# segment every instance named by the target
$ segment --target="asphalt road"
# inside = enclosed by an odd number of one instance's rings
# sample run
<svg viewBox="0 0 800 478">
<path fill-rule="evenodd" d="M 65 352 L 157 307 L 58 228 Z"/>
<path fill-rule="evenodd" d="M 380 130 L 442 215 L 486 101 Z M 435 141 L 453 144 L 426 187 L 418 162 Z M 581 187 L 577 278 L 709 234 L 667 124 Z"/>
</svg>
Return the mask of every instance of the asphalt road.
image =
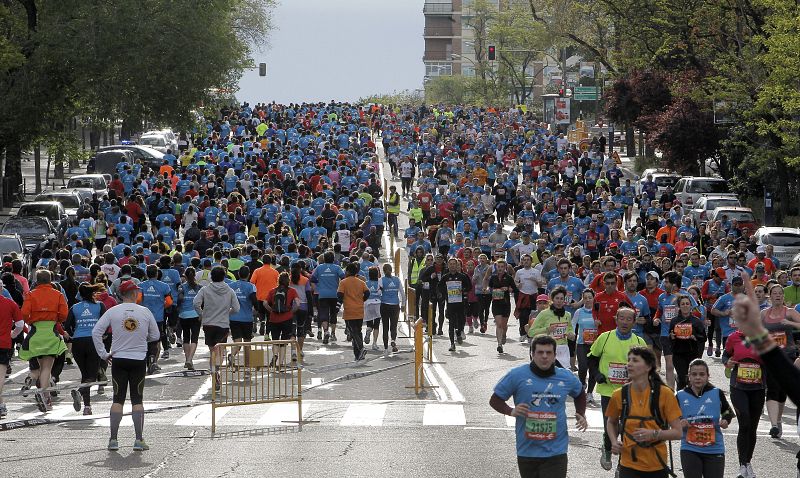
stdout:
<svg viewBox="0 0 800 478">
<path fill-rule="evenodd" d="M 380 477 L 385 476 L 488 477 L 517 477 L 513 423 L 487 406 L 494 385 L 509 368 L 527 362 L 527 347 L 511 339 L 503 356 L 496 353 L 493 325 L 485 334 L 471 334 L 457 352 L 449 353 L 447 338 L 434 339 L 434 364 L 425 366 L 426 382 L 438 386 L 417 396 L 407 387 L 413 384 L 411 338 L 399 338 L 400 353 L 386 357 L 370 350 L 366 364 L 354 365 L 349 344 L 343 340 L 325 347 L 315 339 L 308 339 L 302 382 L 305 387 L 316 386 L 304 393 L 302 432 L 291 422 L 298 420 L 296 404 L 249 405 L 229 408 L 218 416 L 217 435 L 210 434 L 210 377 L 148 378 L 145 388 L 146 419 L 145 437 L 152 449 L 144 453 L 132 452 L 133 428 L 129 419 L 124 420 L 120 432 L 120 452 L 107 452 L 109 395 L 93 395 L 94 416 L 87 420 L 73 410 L 68 394 L 61 394 L 45 417 L 66 420 L 60 423 L 0 431 L 0 466 L 4 477 L 105 477 L 111 474 L 122 477 L 247 476 L 268 473 L 284 473 L 300 476 Z M 795 455 L 800 448 L 793 404 L 787 404 L 783 440 L 768 438 L 769 421 L 763 416 L 753 465 L 759 477 L 795 477 Z M 570 431 L 569 477 L 614 476 L 598 467 L 602 420 L 599 407 L 589 407 L 589 431 Z M 17 394 L 26 373 L 23 363 L 15 359 L 10 383 L 6 384 L 9 421 L 42 417 L 30 399 Z M 736 422 L 724 434 L 728 455 L 726 476 L 737 476 Z M 729 387 L 718 359 L 711 358 L 712 382 L 727 392 Z M 172 358 L 162 362 L 164 372 L 182 371 L 181 349 L 173 349 Z M 79 381 L 77 366 L 67 366 L 62 376 L 62 386 Z M 201 345 L 194 365 L 206 369 L 207 349 Z M 677 442 L 674 447 L 676 472 L 681 475 Z M 401 229 L 408 218 L 401 215 Z M 404 325 L 400 335 L 408 335 Z"/>
</svg>

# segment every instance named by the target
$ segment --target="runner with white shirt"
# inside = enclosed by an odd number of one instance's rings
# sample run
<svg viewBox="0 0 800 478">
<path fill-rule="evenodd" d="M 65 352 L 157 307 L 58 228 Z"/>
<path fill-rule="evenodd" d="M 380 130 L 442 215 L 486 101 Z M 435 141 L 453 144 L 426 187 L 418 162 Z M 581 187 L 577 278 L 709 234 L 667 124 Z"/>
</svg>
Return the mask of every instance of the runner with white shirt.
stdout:
<svg viewBox="0 0 800 478">
<path fill-rule="evenodd" d="M 520 342 L 527 342 L 527 334 L 524 327 L 527 325 L 530 312 L 534 305 L 533 300 L 537 296 L 542 279 L 541 273 L 535 268 L 531 267 L 532 259 L 530 255 L 526 254 L 521 257 L 522 267 L 515 272 L 514 277 L 514 282 L 519 291 L 519 298 L 517 302 L 517 309 L 515 313 L 520 323 Z"/>
</svg>

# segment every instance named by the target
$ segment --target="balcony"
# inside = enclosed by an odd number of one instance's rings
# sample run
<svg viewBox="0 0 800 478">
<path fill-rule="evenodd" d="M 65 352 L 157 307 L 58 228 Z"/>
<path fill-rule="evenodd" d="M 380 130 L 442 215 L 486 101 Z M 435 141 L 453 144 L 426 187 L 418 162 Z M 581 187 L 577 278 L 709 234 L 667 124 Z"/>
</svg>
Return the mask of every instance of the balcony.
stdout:
<svg viewBox="0 0 800 478">
<path fill-rule="evenodd" d="M 449 62 L 452 61 L 452 52 L 448 50 L 425 50 L 423 58 L 424 61 L 445 61 Z"/>
<path fill-rule="evenodd" d="M 460 36 L 461 35 L 456 35 L 451 27 L 426 27 L 424 29 L 423 36 L 426 37 L 445 38 L 449 37 Z"/>
<path fill-rule="evenodd" d="M 453 10 L 452 3 L 449 2 L 445 3 L 425 3 L 423 9 L 423 13 L 427 15 L 453 15 Z"/>
</svg>

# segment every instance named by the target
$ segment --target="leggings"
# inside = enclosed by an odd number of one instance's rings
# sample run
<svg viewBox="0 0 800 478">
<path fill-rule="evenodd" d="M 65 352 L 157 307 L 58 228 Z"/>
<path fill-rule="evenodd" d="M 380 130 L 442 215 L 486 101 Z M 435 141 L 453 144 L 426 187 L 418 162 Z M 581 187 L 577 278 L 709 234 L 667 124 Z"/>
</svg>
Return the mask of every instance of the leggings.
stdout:
<svg viewBox="0 0 800 478">
<path fill-rule="evenodd" d="M 81 373 L 81 383 L 87 383 L 95 381 L 97 379 L 100 367 L 100 360 L 91 337 L 82 337 L 73 339 L 72 344 L 72 349 L 73 357 Z M 85 387 L 78 389 L 81 395 L 85 406 L 90 406 L 90 388 Z"/>
<path fill-rule="evenodd" d="M 757 431 L 758 425 L 763 409 L 765 401 L 765 392 L 763 389 L 751 390 L 743 390 L 732 386 L 730 391 L 732 404 L 735 409 L 739 423 L 739 429 L 737 437 L 737 448 L 740 466 L 751 462 L 755 447 L 757 438 Z"/>
<path fill-rule="evenodd" d="M 423 302 L 422 317 L 425 321 L 426 327 L 428 322 L 428 311 L 431 310 L 431 323 L 436 330 L 437 309 L 438 309 L 439 329 L 443 328 L 445 316 L 445 300 L 437 300 L 431 301 L 426 297 Z M 433 303 L 433 307 L 429 306 Z"/>
<path fill-rule="evenodd" d="M 477 294 L 479 301 L 479 313 L 478 315 L 481 325 L 487 325 L 490 311 L 491 299 L 491 294 Z"/>
<path fill-rule="evenodd" d="M 451 343 L 454 343 L 457 337 L 463 329 L 465 324 L 465 307 L 463 303 L 453 303 L 447 305 L 448 335 Z"/>
<path fill-rule="evenodd" d="M 677 386 L 676 390 L 683 390 L 686 386 L 688 382 L 688 373 L 689 365 L 693 359 L 700 358 L 701 354 L 694 351 L 690 352 L 678 353 L 673 353 L 673 364 L 675 371 L 675 375 L 677 379 Z"/>
<path fill-rule="evenodd" d="M 699 453 L 687 450 L 681 450 L 680 455 L 684 478 L 723 478 L 725 465 L 725 454 L 711 454 Z"/>
<path fill-rule="evenodd" d="M 713 346 L 714 337 L 716 336 L 716 348 L 720 349 L 723 343 L 721 330 L 721 326 L 718 318 L 708 313 L 708 317 L 710 321 L 710 324 L 707 331 L 708 342 L 709 346 Z"/>
<path fill-rule="evenodd" d="M 184 344 L 185 343 L 197 344 L 199 340 L 199 336 L 201 325 L 199 317 L 192 318 L 181 318 L 180 322 Z"/>
<path fill-rule="evenodd" d="M 114 394 L 113 395 L 113 403 L 120 404 L 124 404 L 128 389 L 130 389 L 130 401 L 132 405 L 141 405 L 143 400 L 143 392 L 146 369 L 146 364 L 145 360 L 138 360 L 119 358 L 115 358 L 112 362 L 112 378 Z"/>
<path fill-rule="evenodd" d="M 381 318 L 383 326 L 383 337 L 384 349 L 388 349 L 390 330 L 391 332 L 391 340 L 394 344 L 397 338 L 397 326 L 399 318 L 400 306 L 395 304 L 385 304 L 381 303 L 380 308 Z"/>
<path fill-rule="evenodd" d="M 588 355 L 591 345 L 589 344 L 576 344 L 576 351 L 578 366 L 578 376 L 581 384 L 585 386 L 587 393 L 592 393 L 595 386 L 595 380 L 593 375 L 589 374 L 588 363 Z M 588 376 L 588 386 L 587 383 L 587 374 Z"/>
<path fill-rule="evenodd" d="M 414 178 L 408 177 L 409 178 L 403 177 L 401 177 L 402 192 L 405 194 L 409 193 L 411 191 L 412 179 Z"/>
<path fill-rule="evenodd" d="M 516 310 L 518 310 L 519 330 L 520 336 L 524 336 L 528 334 L 525 332 L 525 327 L 528 323 L 531 311 L 531 308 L 527 307 L 525 308 L 520 308 Z"/>
</svg>

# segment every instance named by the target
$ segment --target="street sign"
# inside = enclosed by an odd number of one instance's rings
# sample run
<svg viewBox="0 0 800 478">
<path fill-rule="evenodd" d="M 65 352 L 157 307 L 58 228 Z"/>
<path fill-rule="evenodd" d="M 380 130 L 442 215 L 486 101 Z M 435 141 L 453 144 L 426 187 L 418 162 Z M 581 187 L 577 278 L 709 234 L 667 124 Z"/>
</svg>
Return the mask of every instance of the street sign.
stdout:
<svg viewBox="0 0 800 478">
<path fill-rule="evenodd" d="M 579 86 L 574 88 L 574 94 L 573 99 L 576 101 L 595 101 L 599 98 L 600 92 L 600 88 L 595 86 L 583 87 Z"/>
</svg>

